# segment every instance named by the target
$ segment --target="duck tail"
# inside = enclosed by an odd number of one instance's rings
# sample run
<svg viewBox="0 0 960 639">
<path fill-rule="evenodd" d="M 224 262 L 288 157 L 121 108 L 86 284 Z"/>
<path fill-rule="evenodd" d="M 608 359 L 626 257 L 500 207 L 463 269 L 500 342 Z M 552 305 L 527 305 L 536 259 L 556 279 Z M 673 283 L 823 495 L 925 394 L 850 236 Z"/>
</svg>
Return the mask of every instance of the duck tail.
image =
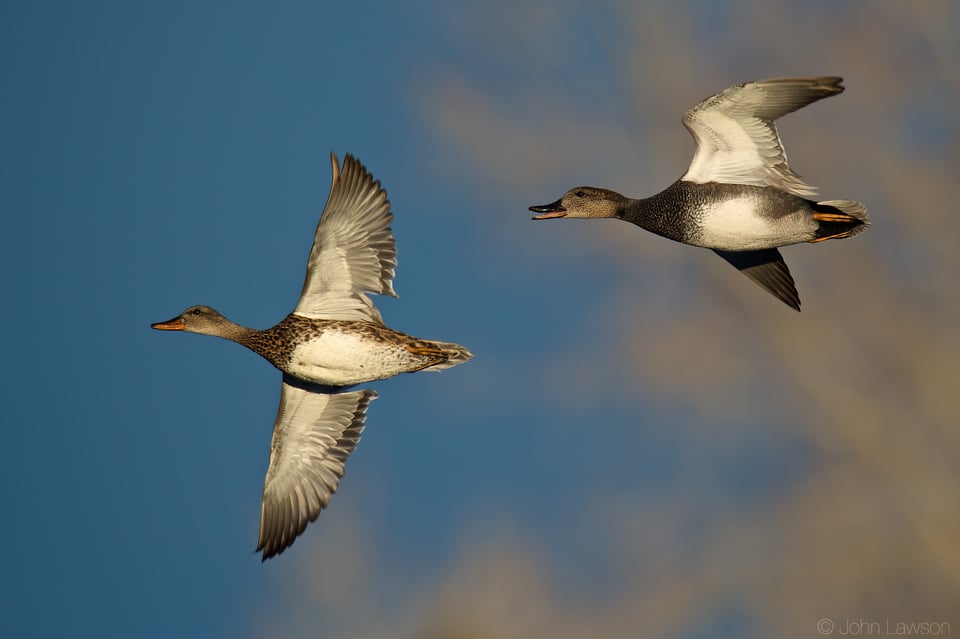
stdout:
<svg viewBox="0 0 960 639">
<path fill-rule="evenodd" d="M 407 345 L 407 349 L 416 354 L 430 357 L 432 361 L 428 361 L 422 366 L 409 372 L 415 372 L 421 370 L 440 371 L 465 362 L 473 357 L 472 353 L 464 347 L 457 344 L 437 341 L 420 340 L 414 344 Z"/>
<path fill-rule="evenodd" d="M 453 343 L 435 341 L 433 344 L 438 348 L 443 351 L 446 356 L 446 360 L 433 366 L 429 369 L 438 371 L 458 365 L 467 361 L 473 357 L 473 354 L 466 348 L 460 345 Z"/>
<path fill-rule="evenodd" d="M 869 226 L 870 222 L 864 206 L 858 202 L 850 200 L 826 200 L 811 204 L 814 220 L 818 221 L 818 227 L 815 232 L 815 237 L 809 241 L 814 243 L 830 239 L 838 239 L 851 237 L 859 233 Z"/>
</svg>

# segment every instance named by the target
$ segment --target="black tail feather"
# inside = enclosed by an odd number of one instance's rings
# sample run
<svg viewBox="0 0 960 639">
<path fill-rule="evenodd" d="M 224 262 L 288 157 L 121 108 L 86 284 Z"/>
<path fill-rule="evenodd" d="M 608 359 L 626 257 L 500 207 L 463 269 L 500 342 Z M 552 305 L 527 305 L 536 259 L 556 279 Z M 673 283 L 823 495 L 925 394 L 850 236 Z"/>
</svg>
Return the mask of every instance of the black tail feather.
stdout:
<svg viewBox="0 0 960 639">
<path fill-rule="evenodd" d="M 857 234 L 866 228 L 870 223 L 864 206 L 860 203 L 849 200 L 829 200 L 811 203 L 814 218 L 819 224 L 814 238 L 810 242 L 817 242 L 829 239 L 837 239 L 850 237 Z"/>
</svg>

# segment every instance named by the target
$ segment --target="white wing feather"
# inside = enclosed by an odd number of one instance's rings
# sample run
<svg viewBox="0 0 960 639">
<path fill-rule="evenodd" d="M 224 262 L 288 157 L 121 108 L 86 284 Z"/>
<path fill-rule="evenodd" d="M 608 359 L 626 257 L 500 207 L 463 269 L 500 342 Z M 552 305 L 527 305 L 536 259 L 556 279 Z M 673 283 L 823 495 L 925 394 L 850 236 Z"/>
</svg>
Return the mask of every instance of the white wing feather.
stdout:
<svg viewBox="0 0 960 639">
<path fill-rule="evenodd" d="M 308 261 L 305 283 L 294 313 L 311 318 L 367 321 L 382 324 L 382 318 L 365 292 L 396 296 L 393 281 L 396 265 L 396 247 L 391 228 L 392 215 L 386 193 L 355 157 L 346 154 L 341 172 L 336 156 L 331 154 L 333 175 L 330 193 L 316 230 L 314 242 Z"/>
<path fill-rule="evenodd" d="M 284 374 L 280 403 L 272 439 L 270 460 L 264 486 L 258 550 L 262 550 L 264 560 L 283 551 L 294 541 L 328 504 L 344 473 L 345 462 L 360 440 L 368 405 L 377 396 L 373 390 L 332 393 L 323 392 L 331 389 L 306 383 Z"/>
<path fill-rule="evenodd" d="M 681 179 L 698 183 L 713 182 L 771 186 L 803 197 L 815 195 L 816 191 L 789 168 L 785 152 L 774 122 L 778 118 L 815 101 L 844 91 L 839 77 L 820 77 L 816 78 L 784 78 L 754 82 L 733 86 L 703 101 L 685 113 L 682 121 L 697 142 L 697 148 L 689 169 Z"/>
</svg>

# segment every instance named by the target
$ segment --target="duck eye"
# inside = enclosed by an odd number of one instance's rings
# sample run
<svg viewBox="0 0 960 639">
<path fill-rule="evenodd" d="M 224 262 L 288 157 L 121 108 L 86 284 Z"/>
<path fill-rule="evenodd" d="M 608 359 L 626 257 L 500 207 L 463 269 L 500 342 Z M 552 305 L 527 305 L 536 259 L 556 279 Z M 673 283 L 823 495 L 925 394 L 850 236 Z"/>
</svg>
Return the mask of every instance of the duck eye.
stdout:
<svg viewBox="0 0 960 639">
<path fill-rule="evenodd" d="M 584 191 L 580 190 L 579 190 L 575 192 L 575 195 L 578 197 L 584 197 L 585 195 Z"/>
<path fill-rule="evenodd" d="M 192 312 L 192 314 L 198 316 L 202 314 L 202 311 L 199 309 L 194 309 Z"/>
</svg>

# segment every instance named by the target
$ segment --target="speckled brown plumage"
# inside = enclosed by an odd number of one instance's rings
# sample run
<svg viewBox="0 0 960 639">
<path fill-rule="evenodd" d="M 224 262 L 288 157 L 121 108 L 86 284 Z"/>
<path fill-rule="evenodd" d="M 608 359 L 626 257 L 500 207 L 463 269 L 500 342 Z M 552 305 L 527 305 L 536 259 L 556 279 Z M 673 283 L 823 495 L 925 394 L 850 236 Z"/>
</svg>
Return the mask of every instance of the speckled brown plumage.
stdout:
<svg viewBox="0 0 960 639">
<path fill-rule="evenodd" d="M 262 356 L 277 368 L 285 372 L 289 366 L 294 348 L 298 345 L 319 337 L 326 331 L 356 334 L 374 344 L 391 344 L 405 346 L 412 353 L 420 355 L 423 362 L 416 370 L 422 370 L 458 357 L 462 357 L 465 349 L 458 352 L 451 352 L 446 343 L 420 339 L 382 325 L 352 320 L 331 320 L 307 318 L 291 313 L 273 327 L 263 330 L 250 329 L 234 340 Z"/>
</svg>

